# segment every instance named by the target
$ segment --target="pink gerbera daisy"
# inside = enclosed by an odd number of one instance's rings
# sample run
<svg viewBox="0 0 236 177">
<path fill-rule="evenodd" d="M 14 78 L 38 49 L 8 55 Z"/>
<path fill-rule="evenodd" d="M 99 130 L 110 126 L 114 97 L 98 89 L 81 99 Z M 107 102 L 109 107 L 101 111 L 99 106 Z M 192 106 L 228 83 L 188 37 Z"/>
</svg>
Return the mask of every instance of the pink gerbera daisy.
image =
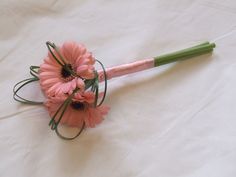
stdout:
<svg viewBox="0 0 236 177">
<path fill-rule="evenodd" d="M 73 97 L 64 114 L 61 120 L 60 119 L 60 123 L 65 124 L 69 126 L 76 127 L 82 127 L 82 126 L 84 122 L 86 127 L 94 127 L 98 124 L 102 122 L 103 118 L 103 116 L 107 114 L 110 107 L 106 106 L 100 106 L 94 107 L 95 94 L 91 91 L 87 91 L 87 92 L 80 93 L 76 93 Z M 68 96 L 64 94 L 65 95 L 59 95 L 56 97 L 49 97 L 49 98 L 45 104 L 48 110 L 51 117 L 53 117 L 59 108 L 64 102 L 68 97 Z M 57 122 L 60 116 L 55 116 L 55 121 Z"/>
<path fill-rule="evenodd" d="M 91 53 L 87 51 L 85 47 L 81 44 L 77 44 L 76 42 L 65 42 L 62 47 L 58 49 L 59 54 L 54 50 L 52 50 L 54 54 L 57 58 L 60 58 L 60 54 L 63 59 L 66 62 L 62 65 L 59 64 L 57 60 L 55 60 L 54 56 L 49 52 L 47 57 L 44 59 L 44 63 L 40 65 L 39 75 L 41 88 L 45 92 L 47 96 L 55 96 L 56 94 L 67 93 L 71 93 L 75 88 L 79 88 L 83 90 L 84 86 L 84 79 L 94 79 L 94 66 L 95 60 Z"/>
</svg>

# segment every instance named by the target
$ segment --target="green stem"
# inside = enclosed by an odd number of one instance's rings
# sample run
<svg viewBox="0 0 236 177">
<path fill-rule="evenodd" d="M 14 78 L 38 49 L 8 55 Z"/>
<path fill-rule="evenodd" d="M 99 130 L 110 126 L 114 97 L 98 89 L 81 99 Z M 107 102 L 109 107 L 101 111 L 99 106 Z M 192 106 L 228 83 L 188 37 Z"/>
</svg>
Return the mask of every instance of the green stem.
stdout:
<svg viewBox="0 0 236 177">
<path fill-rule="evenodd" d="M 182 50 L 167 54 L 155 57 L 154 59 L 155 67 L 158 66 L 174 62 L 181 60 L 188 59 L 204 54 L 212 52 L 215 47 L 215 44 L 213 43 L 206 42 L 199 45 Z"/>
</svg>

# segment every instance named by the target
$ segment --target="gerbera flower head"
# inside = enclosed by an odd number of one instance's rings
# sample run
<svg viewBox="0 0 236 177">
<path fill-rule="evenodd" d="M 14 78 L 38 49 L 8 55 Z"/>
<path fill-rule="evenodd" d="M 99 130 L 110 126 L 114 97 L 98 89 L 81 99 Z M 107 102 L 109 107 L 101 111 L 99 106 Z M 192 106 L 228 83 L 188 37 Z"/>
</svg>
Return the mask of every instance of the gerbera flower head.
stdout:
<svg viewBox="0 0 236 177">
<path fill-rule="evenodd" d="M 109 110 L 109 106 L 103 106 L 103 105 L 95 107 L 94 105 L 95 95 L 92 91 L 87 91 L 82 93 L 77 93 L 75 94 L 67 107 L 65 112 L 60 121 L 60 123 L 70 126 L 75 127 L 82 127 L 82 126 L 84 122 L 86 127 L 94 127 L 98 124 L 102 122 L 103 118 L 103 116 L 107 114 Z M 49 97 L 49 98 L 45 104 L 48 110 L 51 117 L 53 117 L 58 110 L 60 106 L 64 103 L 68 96 L 64 94 L 61 95 L 56 96 L 58 97 Z M 53 119 L 57 122 L 58 121 L 60 116 L 57 116 Z"/>
<path fill-rule="evenodd" d="M 72 93 L 75 88 L 80 88 L 80 90 L 84 90 L 84 80 L 89 79 L 94 79 L 94 66 L 95 60 L 91 53 L 87 51 L 87 50 L 82 44 L 78 44 L 75 42 L 65 42 L 61 48 L 55 48 L 49 52 L 45 59 L 43 64 L 41 64 L 39 71 L 40 84 L 42 89 L 47 96 L 54 96 L 58 94 L 67 93 Z M 56 61 L 55 56 L 57 59 Z"/>
</svg>

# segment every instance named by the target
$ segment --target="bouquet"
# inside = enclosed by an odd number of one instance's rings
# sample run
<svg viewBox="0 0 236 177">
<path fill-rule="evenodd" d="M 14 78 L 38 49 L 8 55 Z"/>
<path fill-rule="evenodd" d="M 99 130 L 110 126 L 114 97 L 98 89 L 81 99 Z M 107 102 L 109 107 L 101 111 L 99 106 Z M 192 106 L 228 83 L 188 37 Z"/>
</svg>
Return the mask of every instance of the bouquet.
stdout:
<svg viewBox="0 0 236 177">
<path fill-rule="evenodd" d="M 13 97 L 16 101 L 27 104 L 36 105 L 43 104 L 47 110 L 51 119 L 49 123 L 50 128 L 55 131 L 58 136 L 66 140 L 72 140 L 79 136 L 85 128 L 92 128 L 99 124 L 103 121 L 105 115 L 107 115 L 110 108 L 103 104 L 107 91 L 108 80 L 117 77 L 145 70 L 181 60 L 188 59 L 204 54 L 212 52 L 215 46 L 215 43 L 206 42 L 186 49 L 171 53 L 118 66 L 107 68 L 88 51 L 84 45 L 74 42 L 69 41 L 64 43 L 60 48 L 53 43 L 45 42 L 48 49 L 48 55 L 44 58 L 43 63 L 39 66 L 30 66 L 30 73 L 32 77 L 21 81 L 16 84 L 13 89 Z M 41 102 L 26 99 L 19 95 L 19 91 L 26 85 L 35 81 L 39 81 L 41 89 L 45 96 L 45 100 Z M 58 128 L 60 124 L 65 126 L 79 128 L 76 134 L 72 136 L 66 136 L 61 134 Z M 96 70 L 95 65 L 96 61 L 101 66 L 102 70 Z M 100 90 L 99 84 L 104 84 L 104 89 Z"/>
</svg>

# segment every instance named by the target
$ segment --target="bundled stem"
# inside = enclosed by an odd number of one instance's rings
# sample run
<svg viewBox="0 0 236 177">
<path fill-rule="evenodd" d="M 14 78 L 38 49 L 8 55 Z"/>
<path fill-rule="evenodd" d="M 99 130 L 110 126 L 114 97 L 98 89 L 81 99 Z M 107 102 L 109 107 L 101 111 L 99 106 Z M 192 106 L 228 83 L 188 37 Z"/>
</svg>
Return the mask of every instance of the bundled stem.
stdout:
<svg viewBox="0 0 236 177">
<path fill-rule="evenodd" d="M 155 67 L 158 66 L 170 63 L 175 62 L 180 60 L 189 59 L 193 57 L 197 56 L 211 52 L 212 52 L 215 47 L 215 44 L 213 43 L 206 42 L 199 45 L 182 50 L 175 52 L 159 56 L 155 57 L 154 58 L 154 65 Z"/>
</svg>

